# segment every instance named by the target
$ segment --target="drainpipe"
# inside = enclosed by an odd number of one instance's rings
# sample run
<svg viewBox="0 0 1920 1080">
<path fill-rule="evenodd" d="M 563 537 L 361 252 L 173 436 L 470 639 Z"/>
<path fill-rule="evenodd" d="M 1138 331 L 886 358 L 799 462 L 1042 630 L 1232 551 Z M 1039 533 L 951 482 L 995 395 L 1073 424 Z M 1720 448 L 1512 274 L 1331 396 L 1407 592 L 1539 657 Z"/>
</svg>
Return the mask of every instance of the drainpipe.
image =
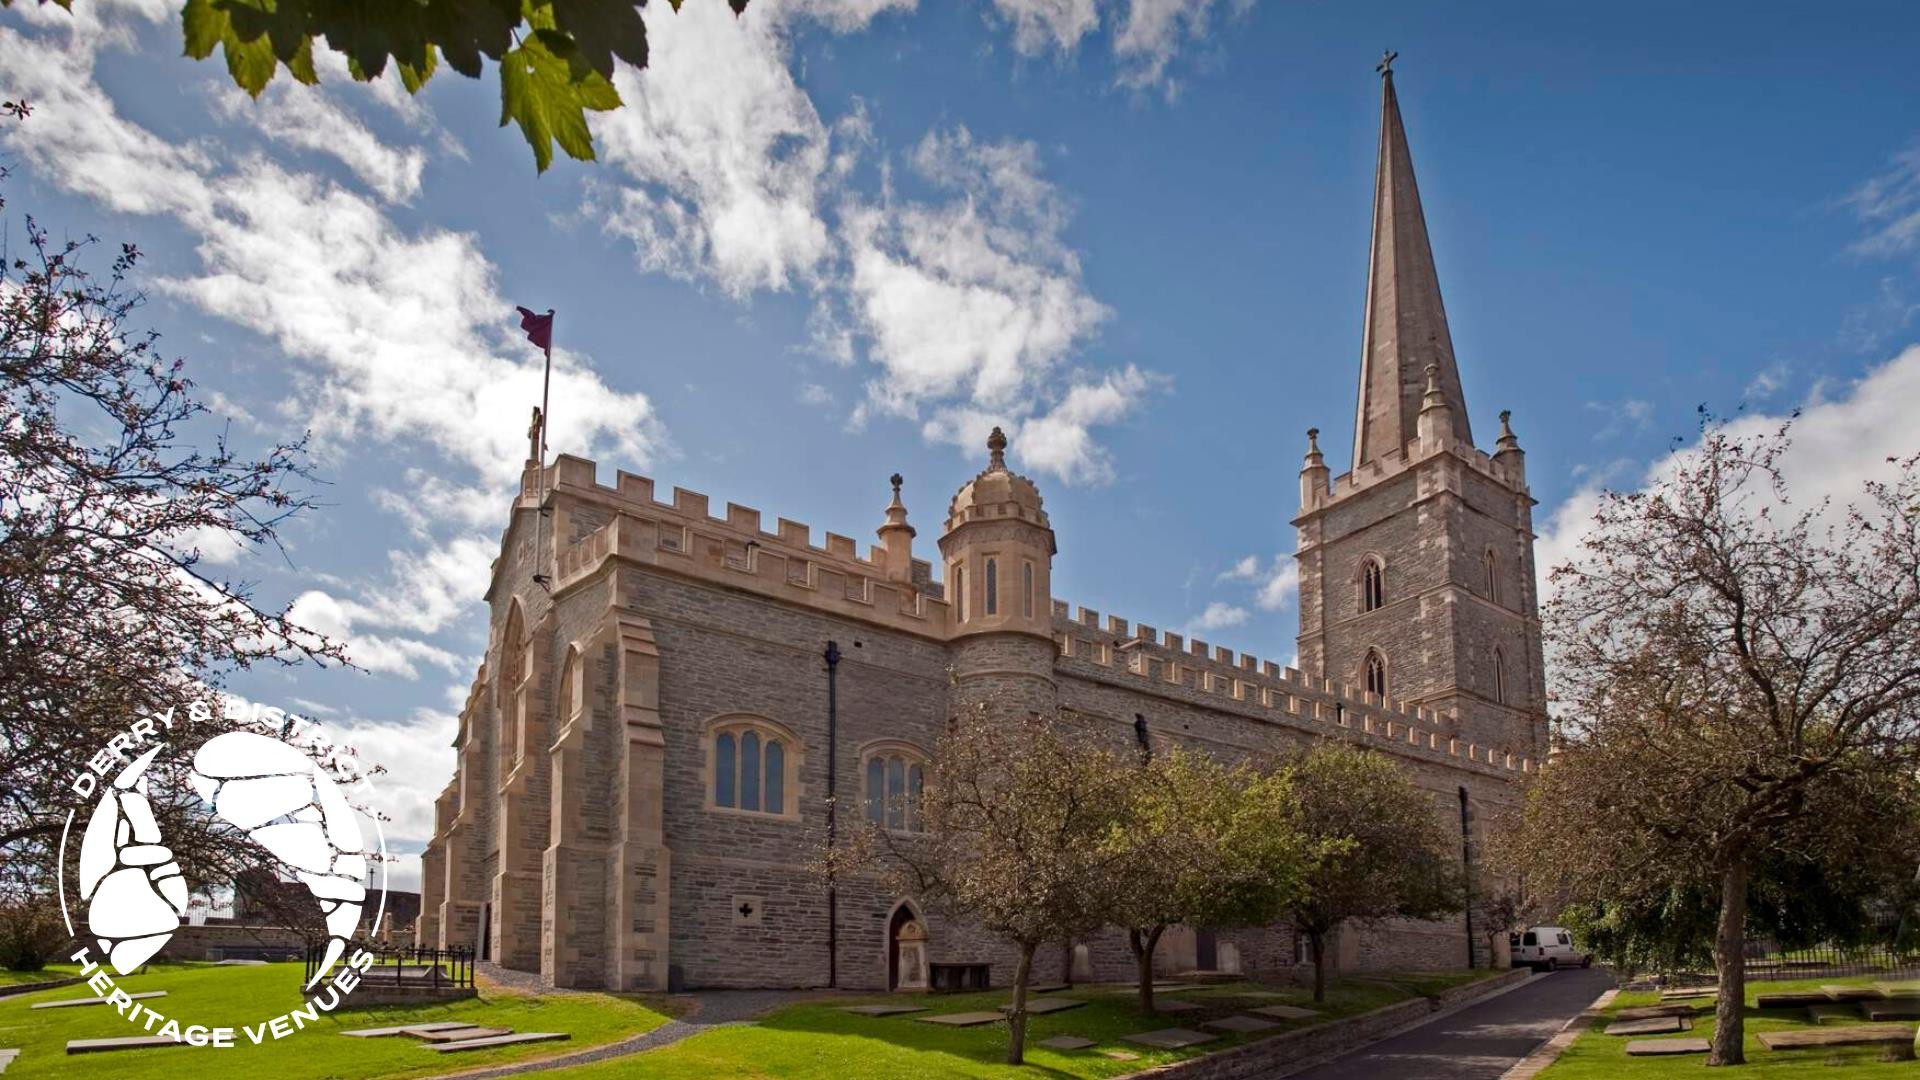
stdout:
<svg viewBox="0 0 1920 1080">
<path fill-rule="evenodd" d="M 828 684 L 826 814 L 827 845 L 831 856 L 836 844 L 837 816 L 836 793 L 837 769 L 837 667 L 842 657 L 836 642 L 828 640 L 823 656 L 826 666 Z M 837 891 L 834 880 L 834 871 L 830 863 L 827 892 L 828 920 L 827 932 L 829 988 L 837 988 Z"/>
<path fill-rule="evenodd" d="M 1474 932 L 1471 903 L 1472 871 L 1469 814 L 1469 797 L 1467 788 L 1462 784 L 1458 789 L 1462 843 L 1463 865 L 1463 893 L 1468 966 L 1470 970 L 1475 967 Z"/>
</svg>

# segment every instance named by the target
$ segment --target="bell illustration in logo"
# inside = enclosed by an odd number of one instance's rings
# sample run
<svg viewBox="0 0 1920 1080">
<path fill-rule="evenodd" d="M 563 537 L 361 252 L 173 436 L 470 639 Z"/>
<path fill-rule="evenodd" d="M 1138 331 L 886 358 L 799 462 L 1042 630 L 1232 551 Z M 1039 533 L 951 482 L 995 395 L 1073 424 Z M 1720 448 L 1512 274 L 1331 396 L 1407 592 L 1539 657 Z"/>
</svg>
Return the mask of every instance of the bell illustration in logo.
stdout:
<svg viewBox="0 0 1920 1080">
<path fill-rule="evenodd" d="M 318 901 L 330 936 L 324 960 L 307 987 L 317 984 L 340 958 L 361 914 L 369 865 L 357 816 L 334 780 L 309 756 L 279 740 L 247 732 L 227 732 L 208 741 L 196 753 L 190 782 L 221 818 L 243 831 L 290 868 Z M 127 767 L 101 799 L 83 839 L 80 862 L 81 896 L 89 902 L 88 924 L 118 972 L 128 974 L 164 947 L 188 906 L 188 889 L 170 850 L 163 846 L 146 797 L 145 771 L 158 751 L 157 747 Z"/>
</svg>

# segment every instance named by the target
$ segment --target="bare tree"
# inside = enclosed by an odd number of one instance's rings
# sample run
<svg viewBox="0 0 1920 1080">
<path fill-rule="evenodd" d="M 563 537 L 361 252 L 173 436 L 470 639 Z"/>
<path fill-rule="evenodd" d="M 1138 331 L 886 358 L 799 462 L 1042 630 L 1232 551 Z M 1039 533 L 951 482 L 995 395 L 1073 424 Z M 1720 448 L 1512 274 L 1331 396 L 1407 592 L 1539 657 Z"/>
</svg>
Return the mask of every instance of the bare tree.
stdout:
<svg viewBox="0 0 1920 1080">
<path fill-rule="evenodd" d="M 1011 716 L 983 706 L 958 715 L 938 745 L 919 807 L 924 833 L 909 834 L 870 825 L 832 856 L 843 872 L 857 868 L 879 873 L 896 889 L 1011 941 L 1018 951 L 1011 1008 L 1008 1064 L 1023 1062 L 1027 997 L 1035 952 L 1042 944 L 1088 932 L 1102 925 L 1111 905 L 1109 890 L 1121 856 L 1106 840 L 1121 823 L 1131 768 L 1097 740 L 1055 716 Z"/>
<path fill-rule="evenodd" d="M 285 520 L 313 505 L 295 486 L 305 478 L 302 442 L 274 445 L 256 457 L 238 452 L 205 418 L 181 362 L 160 357 L 155 336 L 129 327 L 140 298 L 126 282 L 141 253 L 124 245 L 102 278 L 84 268 L 93 240 L 56 242 L 30 216 L 0 268 L 0 777 L 0 874 L 18 895 L 42 887 L 73 794 L 69 785 L 78 769 L 137 717 L 185 710 L 234 670 L 262 662 L 341 661 L 341 646 L 295 626 L 285 611 L 256 604 L 249 585 L 211 572 L 200 551 L 214 543 L 272 547 Z M 218 836 L 179 775 L 159 775 L 154 804 L 164 835 L 191 881 L 225 881 L 241 856 L 230 836 Z M 223 729 L 220 723 L 189 725 L 182 719 L 172 738 L 187 750 Z"/>
<path fill-rule="evenodd" d="M 1706 888 L 1718 897 L 1713 953 L 1720 979 L 1711 1065 L 1742 1063 L 1746 927 L 1754 873 L 1773 864 L 1809 860 L 1836 875 L 1865 860 L 1911 862 L 1911 852 L 1892 849 L 1910 830 L 1875 822 L 1891 809 L 1910 821 L 1920 694 L 1920 481 L 1913 458 L 1898 462 L 1895 481 L 1869 484 L 1849 507 L 1792 507 L 1778 469 L 1790 428 L 1750 437 L 1708 420 L 1697 448 L 1674 457 L 1664 479 L 1639 493 L 1606 495 L 1573 563 L 1556 569 L 1545 621 L 1564 708 L 1559 749 L 1529 794 L 1526 829 L 1538 851 L 1527 867 L 1536 889 L 1590 905 Z"/>
<path fill-rule="evenodd" d="M 1328 853 L 1311 865 L 1302 894 L 1288 907 L 1293 929 L 1309 939 L 1314 963 L 1314 1000 L 1324 1001 L 1327 942 L 1331 934 L 1344 923 L 1370 923 L 1389 918 L 1432 918 L 1460 908 L 1459 879 L 1454 867 L 1453 850 L 1430 795 L 1416 786 L 1403 768 L 1381 753 L 1326 739 L 1293 761 L 1287 770 L 1298 805 L 1296 830 L 1308 842 Z"/>
</svg>

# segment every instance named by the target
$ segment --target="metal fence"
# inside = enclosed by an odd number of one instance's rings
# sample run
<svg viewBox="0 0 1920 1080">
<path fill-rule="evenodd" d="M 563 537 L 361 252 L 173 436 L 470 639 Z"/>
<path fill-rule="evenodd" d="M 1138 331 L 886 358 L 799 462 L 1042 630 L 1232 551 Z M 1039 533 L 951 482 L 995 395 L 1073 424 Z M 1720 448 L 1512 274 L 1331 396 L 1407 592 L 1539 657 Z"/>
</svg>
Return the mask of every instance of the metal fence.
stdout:
<svg viewBox="0 0 1920 1080">
<path fill-rule="evenodd" d="M 433 949 L 370 944 L 350 943 L 343 954 L 343 962 L 363 949 L 373 957 L 373 962 L 360 977 L 363 984 L 401 990 L 437 990 L 449 988 L 471 988 L 474 984 L 474 957 L 470 948 Z M 326 945 L 315 945 L 306 951 L 303 985 L 309 983 L 324 964 Z"/>
</svg>

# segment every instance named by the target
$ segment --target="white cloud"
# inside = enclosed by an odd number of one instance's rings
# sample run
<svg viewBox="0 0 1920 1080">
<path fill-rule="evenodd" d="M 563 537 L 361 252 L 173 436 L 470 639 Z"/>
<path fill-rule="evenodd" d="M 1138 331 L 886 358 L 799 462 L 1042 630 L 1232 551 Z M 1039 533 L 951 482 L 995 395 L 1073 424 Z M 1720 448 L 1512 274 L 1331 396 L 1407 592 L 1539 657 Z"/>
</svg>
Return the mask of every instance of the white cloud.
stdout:
<svg viewBox="0 0 1920 1080">
<path fill-rule="evenodd" d="M 1204 40 L 1210 35 L 1216 0 L 1130 0 L 1126 17 L 1114 36 L 1113 47 L 1116 58 L 1121 62 L 1120 84 L 1133 89 L 1162 87 L 1170 98 L 1177 94 L 1179 82 L 1168 75 L 1170 64 L 1182 48 Z M 1231 0 L 1227 5 L 1233 15 L 1242 14 L 1251 7 L 1252 0 Z"/>
<path fill-rule="evenodd" d="M 244 120 L 269 138 L 296 148 L 326 154 L 338 159 L 388 203 L 408 203 L 419 191 L 427 154 L 417 147 L 396 148 L 386 145 L 323 88 L 299 85 L 290 79 L 279 78 L 256 101 L 236 87 L 226 87 L 216 97 L 216 108 L 226 118 Z"/>
<path fill-rule="evenodd" d="M 614 77 L 625 106 L 593 118 L 605 163 L 631 179 L 604 210 L 608 230 L 633 242 L 641 267 L 687 278 L 706 277 L 738 297 L 760 288 L 779 290 L 810 281 L 830 250 L 829 231 L 818 210 L 820 187 L 829 163 L 829 130 L 788 69 L 784 19 L 779 4 L 754 5 L 747 17 L 736 18 L 723 3 L 684 4 L 677 13 L 664 3 L 644 9 L 649 35 L 649 67 L 639 71 L 623 68 Z"/>
<path fill-rule="evenodd" d="M 1011 22 L 1014 32 L 1014 47 L 1020 53 L 1031 56 L 1053 51 L 1071 53 L 1083 38 L 1096 30 L 1100 21 L 1094 0 L 994 0 L 993 5 L 999 15 Z"/>
<path fill-rule="evenodd" d="M 1188 624 L 1188 635 L 1210 632 L 1220 629 L 1243 625 L 1250 617 L 1250 613 L 1244 608 L 1222 602 L 1216 601 L 1209 604 L 1203 612 Z"/>
<path fill-rule="evenodd" d="M 387 771 L 373 781 L 376 797 L 372 806 L 392 817 L 383 827 L 390 851 L 397 846 L 417 851 L 432 835 L 434 802 L 449 779 L 450 748 L 459 724 L 455 714 L 420 708 L 404 720 L 358 717 L 344 721 L 329 721 L 328 727 L 340 742 L 358 751 L 360 758 L 383 765 Z M 417 882 L 418 868 L 414 859 L 413 880 Z M 395 879 L 394 888 L 409 887 Z"/>
<path fill-rule="evenodd" d="M 1596 441 L 1610 439 L 1618 436 L 1644 433 L 1650 426 L 1653 413 L 1652 402 L 1636 399 L 1629 399 L 1618 402 L 1586 402 L 1587 410 L 1600 413 L 1606 417 L 1605 424 L 1592 435 Z"/>
<path fill-rule="evenodd" d="M 321 590 L 310 590 L 297 597 L 289 613 L 290 618 L 303 627 L 342 642 L 349 661 L 371 673 L 393 675 L 413 681 L 420 676 L 418 664 L 429 664 L 453 673 L 459 670 L 462 661 L 454 653 L 418 639 L 361 632 L 355 628 L 359 623 L 373 621 L 365 617 L 370 613 L 358 603 L 341 600 Z"/>
<path fill-rule="evenodd" d="M 1874 255 L 1900 254 L 1920 249 L 1920 144 L 1915 144 L 1895 155 L 1887 171 L 1863 183 L 1844 199 L 1866 231 L 1852 247 L 1858 253 Z"/>
<path fill-rule="evenodd" d="M 1792 445 L 1780 465 L 1789 496 L 1797 507 L 1812 508 L 1828 497 L 1839 507 L 1858 499 L 1865 481 L 1889 478 L 1893 469 L 1888 460 L 1920 452 L 1920 433 L 1911 420 L 1912 404 L 1920 400 L 1920 346 L 1915 344 L 1835 394 L 1815 398 L 1803 406 L 1791 432 Z M 1550 588 L 1549 572 L 1579 556 L 1579 542 L 1590 526 L 1608 484 L 1598 480 L 1579 489 L 1557 506 L 1537 535 L 1536 561 L 1544 588 Z M 1732 421 L 1728 428 L 1737 435 L 1756 436 L 1775 429 L 1787 418 L 1779 415 L 1747 414 Z M 1624 488 L 1647 487 L 1670 473 L 1675 461 L 1671 454 L 1656 461 Z M 1691 446 L 1676 452 L 1689 454 Z"/>
<path fill-rule="evenodd" d="M 1290 605 L 1298 594 L 1299 572 L 1297 561 L 1290 555 L 1282 553 L 1275 556 L 1265 564 L 1257 554 L 1245 556 L 1217 577 L 1217 581 L 1223 583 L 1234 582 L 1254 585 L 1253 600 L 1258 608 L 1268 611 L 1280 610 Z"/>
</svg>

